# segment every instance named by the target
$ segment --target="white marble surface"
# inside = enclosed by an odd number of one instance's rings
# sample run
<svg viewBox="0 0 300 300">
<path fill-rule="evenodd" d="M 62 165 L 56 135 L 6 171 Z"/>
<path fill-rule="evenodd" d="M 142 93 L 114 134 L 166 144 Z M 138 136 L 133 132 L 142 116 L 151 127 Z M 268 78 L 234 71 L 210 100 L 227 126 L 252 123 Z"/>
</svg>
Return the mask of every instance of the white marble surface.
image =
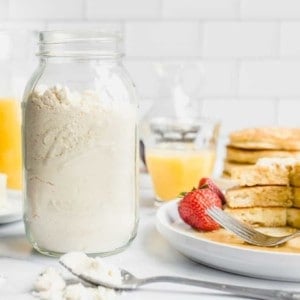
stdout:
<svg viewBox="0 0 300 300">
<path fill-rule="evenodd" d="M 212 269 L 189 260 L 174 249 L 160 236 L 155 227 L 155 214 L 157 209 L 153 204 L 153 194 L 147 178 L 143 177 L 141 181 L 140 218 L 140 223 L 137 237 L 127 250 L 119 254 L 105 258 L 105 260 L 129 270 L 138 276 L 165 275 L 178 275 L 200 279 L 258 287 L 262 287 L 274 289 L 287 289 L 300 290 L 299 283 L 271 281 L 240 276 Z M 0 300 L 21 299 L 19 300 L 35 299 L 31 294 L 33 282 L 39 273 L 49 265 L 61 269 L 56 259 L 43 256 L 34 251 L 26 239 L 22 221 L 5 225 L 0 225 Z M 145 287 L 138 291 L 124 293 L 117 297 L 121 300 L 150 299 L 178 300 L 195 299 L 241 299 L 209 290 L 185 286 L 179 286 L 163 283 Z"/>
</svg>

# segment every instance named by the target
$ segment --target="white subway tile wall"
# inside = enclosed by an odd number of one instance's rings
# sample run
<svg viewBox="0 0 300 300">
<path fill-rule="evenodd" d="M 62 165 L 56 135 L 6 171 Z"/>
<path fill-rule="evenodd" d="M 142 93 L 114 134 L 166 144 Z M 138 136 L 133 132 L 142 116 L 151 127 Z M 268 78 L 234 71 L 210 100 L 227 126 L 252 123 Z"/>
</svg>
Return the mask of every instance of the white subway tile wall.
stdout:
<svg viewBox="0 0 300 300">
<path fill-rule="evenodd" d="M 248 99 L 233 99 L 219 100 L 205 99 L 203 105 L 203 111 L 205 114 L 214 116 L 219 119 L 226 119 L 226 121 L 223 125 L 223 132 L 228 132 L 235 128 L 243 128 L 257 126 L 267 126 L 273 123 L 276 117 L 276 105 L 274 105 L 273 101 L 268 99 L 260 99 L 250 98 Z"/>
<path fill-rule="evenodd" d="M 279 38 L 279 26 L 274 22 L 252 22 L 229 21 L 225 22 L 207 22 L 204 26 L 204 34 L 203 55 L 204 57 L 221 58 L 250 58 L 273 57 L 279 52 L 276 48 Z"/>
<path fill-rule="evenodd" d="M 50 0 L 52 1 L 30 0 L 23 1 L 17 0 L 9 0 L 9 11 L 8 15 L 10 19 L 30 20 L 34 19 L 41 20 L 53 19 L 64 20 L 70 20 L 76 18 L 80 18 L 83 16 L 83 12 L 84 0 Z"/>
<path fill-rule="evenodd" d="M 84 12 L 87 19 L 120 19 L 124 20 L 131 19 L 139 19 L 139 20 L 155 18 L 159 17 L 161 13 L 161 4 L 160 0 L 86 0 L 86 11 Z"/>
<path fill-rule="evenodd" d="M 0 27 L 43 30 L 77 29 L 86 30 L 107 30 L 120 31 L 124 36 L 125 63 L 136 84 L 140 98 L 141 111 L 145 113 L 151 103 L 162 101 L 161 79 L 158 75 L 158 69 L 171 63 L 183 63 L 194 64 L 201 69 L 201 78 L 197 78 L 199 87 L 194 95 L 195 101 L 202 101 L 202 112 L 206 115 L 219 118 L 222 122 L 222 134 L 224 138 L 231 131 L 241 127 L 260 125 L 277 125 L 300 126 L 300 61 L 300 0 L 50 0 L 0 0 Z"/>
<path fill-rule="evenodd" d="M 291 20 L 300 18 L 300 6 L 299 0 L 241 0 L 241 6 L 240 17 L 244 19 L 256 19 L 254 20 L 262 19 L 267 21 L 272 19 L 275 20 Z"/>
<path fill-rule="evenodd" d="M 280 99 L 278 107 L 278 123 L 284 125 L 295 127 L 295 126 L 299 126 L 299 99 Z"/>
<path fill-rule="evenodd" d="M 173 18 L 180 19 L 184 18 L 189 19 L 199 19 L 204 20 L 217 19 L 234 19 L 238 17 L 239 13 L 239 5 L 238 0 L 225 0 L 227 1 L 219 0 L 163 0 L 162 3 L 162 12 L 163 18 Z"/>
<path fill-rule="evenodd" d="M 196 21 L 189 22 L 183 21 L 153 21 L 147 22 L 127 22 L 125 25 L 125 33 L 126 37 L 125 42 L 125 49 L 128 57 L 168 57 L 166 58 L 175 57 L 199 57 L 201 54 L 201 41 L 200 24 Z"/>
<path fill-rule="evenodd" d="M 0 3 L 0 21 L 1 19 L 3 20 L 7 19 L 8 15 L 8 11 L 9 5 L 8 1 L 10 0 L 1 0 Z"/>
<path fill-rule="evenodd" d="M 272 60 L 256 61 L 244 61 L 240 63 L 239 85 L 239 96 L 264 97 L 298 97 L 300 94 L 300 61 L 294 60 Z"/>
<path fill-rule="evenodd" d="M 285 56 L 292 56 L 299 57 L 300 55 L 300 22 L 295 22 L 291 21 L 293 22 L 286 22 L 282 24 L 280 33 L 281 39 L 280 55 Z"/>
</svg>

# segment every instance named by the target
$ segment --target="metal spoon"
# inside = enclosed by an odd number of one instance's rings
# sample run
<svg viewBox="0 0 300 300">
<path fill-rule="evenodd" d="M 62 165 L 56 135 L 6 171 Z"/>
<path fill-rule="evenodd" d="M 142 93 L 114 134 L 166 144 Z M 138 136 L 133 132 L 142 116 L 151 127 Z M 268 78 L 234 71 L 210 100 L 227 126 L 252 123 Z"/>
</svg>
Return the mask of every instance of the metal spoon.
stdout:
<svg viewBox="0 0 300 300">
<path fill-rule="evenodd" d="M 111 282 L 104 282 L 102 281 L 84 274 L 78 273 L 72 269 L 72 268 L 61 261 L 59 261 L 61 265 L 71 272 L 71 273 L 79 278 L 84 281 L 94 285 L 98 285 L 117 290 L 121 291 L 124 290 L 135 290 L 144 285 L 159 282 L 168 282 L 178 284 L 184 284 L 196 286 L 220 291 L 232 294 L 233 295 L 247 297 L 252 299 L 273 300 L 278 299 L 287 300 L 291 299 L 295 300 L 300 299 L 300 292 L 292 292 L 280 290 L 265 289 L 246 287 L 228 284 L 198 280 L 187 278 L 171 276 L 159 276 L 144 278 L 138 278 L 131 273 L 123 269 L 120 269 L 122 278 L 122 282 L 119 284 L 115 284 Z"/>
</svg>

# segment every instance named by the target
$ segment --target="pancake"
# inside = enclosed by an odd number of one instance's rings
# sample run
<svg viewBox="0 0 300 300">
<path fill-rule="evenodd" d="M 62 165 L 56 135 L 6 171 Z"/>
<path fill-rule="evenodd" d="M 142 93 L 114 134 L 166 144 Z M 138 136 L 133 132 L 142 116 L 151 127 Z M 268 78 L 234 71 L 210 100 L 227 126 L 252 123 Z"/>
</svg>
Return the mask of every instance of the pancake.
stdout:
<svg viewBox="0 0 300 300">
<path fill-rule="evenodd" d="M 288 208 L 287 211 L 287 225 L 291 226 L 292 227 L 300 229 L 300 209 L 298 208 Z"/>
<path fill-rule="evenodd" d="M 234 217 L 243 222 L 247 223 L 251 225 L 266 227 L 277 227 L 286 226 L 287 220 L 287 209 L 282 207 L 255 207 L 251 208 L 225 208 L 225 211 L 230 214 Z"/>
<path fill-rule="evenodd" d="M 300 161 L 296 161 L 292 171 L 290 174 L 290 183 L 291 185 L 296 187 L 300 187 Z"/>
<path fill-rule="evenodd" d="M 236 181 L 241 186 L 269 185 L 289 185 L 290 173 L 293 168 L 294 164 L 294 159 L 284 158 L 262 158 L 254 165 L 250 165 L 246 167 L 240 167 L 232 168 L 231 173 L 231 179 Z"/>
<path fill-rule="evenodd" d="M 293 207 L 300 208 L 300 187 L 294 187 L 292 188 L 293 200 Z"/>
<path fill-rule="evenodd" d="M 242 208 L 265 207 L 291 207 L 293 203 L 292 189 L 287 186 L 270 186 L 237 187 L 227 189 L 225 195 L 226 203 L 229 208 Z"/>
<path fill-rule="evenodd" d="M 233 147 L 230 144 L 226 149 L 226 160 L 232 162 L 246 164 L 254 164 L 256 163 L 258 159 L 262 158 L 271 157 L 286 158 L 291 157 L 296 158 L 300 158 L 300 151 L 291 151 L 269 150 L 257 150 L 241 149 Z"/>
<path fill-rule="evenodd" d="M 224 172 L 225 176 L 231 176 L 233 170 L 238 169 L 245 169 L 254 165 L 252 164 L 246 164 L 231 162 L 225 159 L 223 169 L 223 174 Z"/>
<path fill-rule="evenodd" d="M 230 141 L 230 145 L 237 148 L 250 149 L 259 150 L 257 149 L 274 150 L 300 150 L 300 128 L 293 128 L 271 127 L 263 127 L 259 128 L 250 128 L 237 131 L 231 133 L 229 137 Z"/>
</svg>

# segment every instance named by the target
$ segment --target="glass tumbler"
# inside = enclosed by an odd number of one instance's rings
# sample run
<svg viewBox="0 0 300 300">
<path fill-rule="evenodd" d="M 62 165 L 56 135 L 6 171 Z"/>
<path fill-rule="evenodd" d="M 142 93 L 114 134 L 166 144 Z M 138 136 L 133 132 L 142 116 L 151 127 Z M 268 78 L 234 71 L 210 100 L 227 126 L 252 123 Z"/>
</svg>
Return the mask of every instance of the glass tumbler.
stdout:
<svg viewBox="0 0 300 300">
<path fill-rule="evenodd" d="M 193 187 L 197 187 L 200 179 L 212 175 L 216 158 L 216 148 L 220 124 L 213 120 L 201 118 L 192 121 L 173 118 L 164 118 L 154 118 L 149 121 L 147 132 L 144 136 L 146 165 L 151 178 L 157 203 L 174 199 L 178 197 L 180 193 L 190 191 Z"/>
</svg>

